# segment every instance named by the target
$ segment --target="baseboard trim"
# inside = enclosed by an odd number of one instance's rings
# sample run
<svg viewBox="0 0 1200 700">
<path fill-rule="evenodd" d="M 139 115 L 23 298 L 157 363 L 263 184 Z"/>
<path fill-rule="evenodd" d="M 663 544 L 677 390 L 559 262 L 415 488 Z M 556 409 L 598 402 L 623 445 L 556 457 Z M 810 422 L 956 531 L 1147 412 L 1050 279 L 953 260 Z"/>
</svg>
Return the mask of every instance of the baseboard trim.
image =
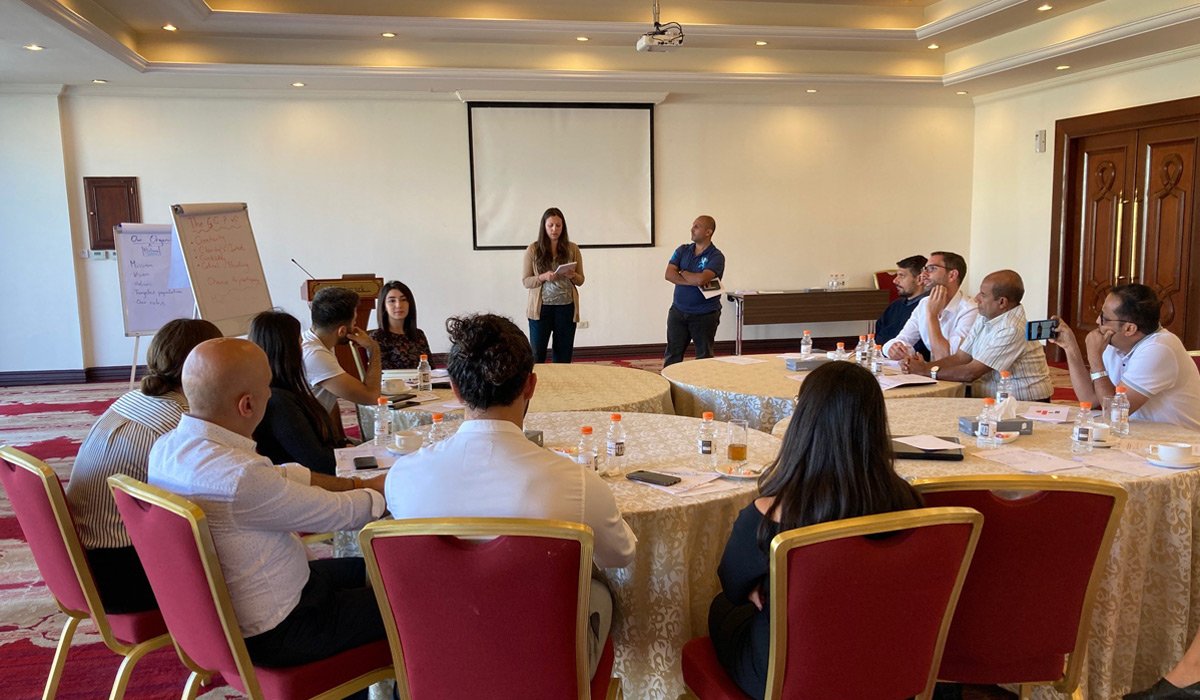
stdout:
<svg viewBox="0 0 1200 700">
<path fill-rule="evenodd" d="M 87 382 L 86 373 L 83 369 L 68 370 L 14 371 L 0 372 L 0 387 L 10 387 L 55 384 L 78 384 Z"/>
</svg>

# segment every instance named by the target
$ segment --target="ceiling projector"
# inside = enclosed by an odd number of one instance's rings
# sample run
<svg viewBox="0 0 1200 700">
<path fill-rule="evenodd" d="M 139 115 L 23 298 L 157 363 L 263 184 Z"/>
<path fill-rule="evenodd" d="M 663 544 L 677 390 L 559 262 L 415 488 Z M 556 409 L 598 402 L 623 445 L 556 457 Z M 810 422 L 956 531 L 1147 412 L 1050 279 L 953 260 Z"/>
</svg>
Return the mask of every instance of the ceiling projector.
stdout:
<svg viewBox="0 0 1200 700">
<path fill-rule="evenodd" d="M 683 45 L 683 32 L 671 32 L 656 30 L 645 34 L 637 39 L 636 48 L 638 52 L 664 52 L 671 51 Z"/>
</svg>

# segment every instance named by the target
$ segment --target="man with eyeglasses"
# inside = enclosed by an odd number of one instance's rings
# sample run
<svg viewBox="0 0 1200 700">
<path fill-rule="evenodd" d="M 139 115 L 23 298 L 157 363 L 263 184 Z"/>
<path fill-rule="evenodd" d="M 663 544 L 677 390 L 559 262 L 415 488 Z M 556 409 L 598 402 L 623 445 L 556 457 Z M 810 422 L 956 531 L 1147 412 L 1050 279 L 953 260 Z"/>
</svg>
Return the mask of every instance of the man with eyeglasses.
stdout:
<svg viewBox="0 0 1200 700">
<path fill-rule="evenodd" d="M 1095 328 L 1085 336 L 1085 348 L 1081 350 L 1072 329 L 1060 320 L 1054 342 L 1062 348 L 1066 355 L 1073 388 L 1079 400 L 1099 406 L 1104 398 L 1114 396 L 1116 384 L 1124 384 L 1130 406 L 1130 419 L 1168 423 L 1200 431 L 1200 372 L 1177 336 L 1159 325 L 1161 302 L 1154 290 L 1144 284 L 1127 284 L 1113 287 L 1105 299 Z"/>
<path fill-rule="evenodd" d="M 960 254 L 944 251 L 937 251 L 930 254 L 928 261 L 922 270 L 920 280 L 929 291 L 928 296 L 919 302 L 901 332 L 882 347 L 887 357 L 898 360 L 914 355 L 914 346 L 921 341 L 929 350 L 931 361 L 939 360 L 955 353 L 975 322 L 978 312 L 975 303 L 959 291 L 967 270 L 965 260 Z"/>
<path fill-rule="evenodd" d="M 875 334 L 876 342 L 882 344 L 897 336 L 907 322 L 919 302 L 926 297 L 928 290 L 921 278 L 922 271 L 928 260 L 922 255 L 913 255 L 896 262 L 897 269 L 893 276 L 893 281 L 899 295 L 884 311 L 875 324 Z M 919 340 L 913 349 L 928 360 L 929 352 Z"/>
<path fill-rule="evenodd" d="M 1039 343 L 1025 340 L 1026 314 L 1021 303 L 1024 292 L 1023 279 L 1014 270 L 1000 270 L 985 276 L 975 300 L 978 310 L 978 317 L 959 350 L 953 354 L 938 361 L 938 379 L 973 383 L 972 395 L 978 397 L 995 395 L 1002 370 L 1011 374 L 1012 396 L 1021 401 L 1047 401 L 1053 392 L 1044 351 Z M 902 371 L 918 374 L 930 374 L 931 367 L 914 354 L 900 361 Z"/>
</svg>

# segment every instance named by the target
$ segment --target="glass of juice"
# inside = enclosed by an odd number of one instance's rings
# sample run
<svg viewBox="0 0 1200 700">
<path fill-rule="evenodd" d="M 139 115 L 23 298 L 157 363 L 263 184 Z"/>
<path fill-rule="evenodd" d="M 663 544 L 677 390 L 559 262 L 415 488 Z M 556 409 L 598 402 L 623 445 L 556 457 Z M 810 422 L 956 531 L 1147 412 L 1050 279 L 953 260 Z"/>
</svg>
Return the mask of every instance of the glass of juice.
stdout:
<svg viewBox="0 0 1200 700">
<path fill-rule="evenodd" d="M 748 455 L 748 428 L 747 421 L 743 419 L 733 419 L 728 422 L 728 429 L 727 456 L 730 461 L 739 464 L 746 462 Z"/>
</svg>

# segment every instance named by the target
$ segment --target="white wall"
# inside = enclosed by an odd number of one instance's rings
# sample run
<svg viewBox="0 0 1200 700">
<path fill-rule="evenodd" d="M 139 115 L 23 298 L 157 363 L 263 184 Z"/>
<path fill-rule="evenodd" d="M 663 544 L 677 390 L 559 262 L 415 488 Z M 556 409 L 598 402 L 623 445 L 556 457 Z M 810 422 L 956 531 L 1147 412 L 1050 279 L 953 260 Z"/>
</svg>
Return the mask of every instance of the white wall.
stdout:
<svg viewBox="0 0 1200 700">
<path fill-rule="evenodd" d="M 302 318 L 307 314 L 298 292 L 305 275 L 288 261 L 293 256 L 319 277 L 366 271 L 407 281 L 418 300 L 421 322 L 436 352 L 447 348 L 441 320 L 454 313 L 488 309 L 509 315 L 524 325 L 519 251 L 472 251 L 465 105 L 438 96 L 427 100 L 153 95 L 112 96 L 89 93 L 63 98 L 64 135 L 70 147 L 66 180 L 72 200 L 81 204 L 83 176 L 137 175 L 146 222 L 169 222 L 170 203 L 246 200 L 274 302 Z M 943 247 L 968 253 L 971 185 L 972 113 L 970 107 L 824 106 L 673 104 L 669 101 L 655 110 L 657 246 L 649 249 L 585 250 L 587 281 L 582 289 L 581 312 L 591 327 L 578 333 L 577 346 L 664 342 L 663 323 L 673 288 L 661 278 L 671 250 L 686 240 L 693 217 L 706 212 L 719 221 L 715 242 L 728 256 L 726 283 L 733 288 L 793 288 L 822 284 L 830 272 L 846 273 L 850 286 L 869 286 L 872 273 L 909 254 Z M 87 262 L 80 270 L 88 366 L 123 365 L 130 361 L 132 340 L 123 338 L 115 262 Z M 748 328 L 749 338 L 796 336 L 798 327 Z M 72 220 L 75 249 L 87 246 L 82 206 Z M 719 338 L 734 337 L 732 308 L 727 303 Z M 816 332 L 859 332 L 860 324 L 827 324 Z M 533 239 L 541 211 L 529 211 L 528 239 Z"/>
<path fill-rule="evenodd" d="M 61 134 L 57 90 L 48 89 L 37 93 L 0 92 L 0 240 L 4 243 L 0 258 L 0 327 L 5 328 L 6 339 L 0 343 L 0 372 L 60 369 L 81 369 L 84 365 L 81 324 L 67 202 L 63 141 Z"/>
<path fill-rule="evenodd" d="M 1008 267 L 1019 271 L 1025 280 L 1027 292 L 1025 303 L 1031 318 L 1057 313 L 1058 309 L 1047 309 L 1051 240 L 1053 144 L 1055 120 L 1200 95 L 1200 58 L 1192 58 L 1082 80 L 1073 79 L 1050 82 L 1037 89 L 1024 89 L 980 100 L 976 107 L 970 265 L 980 272 Z M 1046 153 L 1034 154 L 1033 137 L 1038 129 L 1046 129 L 1050 142 Z"/>
</svg>

